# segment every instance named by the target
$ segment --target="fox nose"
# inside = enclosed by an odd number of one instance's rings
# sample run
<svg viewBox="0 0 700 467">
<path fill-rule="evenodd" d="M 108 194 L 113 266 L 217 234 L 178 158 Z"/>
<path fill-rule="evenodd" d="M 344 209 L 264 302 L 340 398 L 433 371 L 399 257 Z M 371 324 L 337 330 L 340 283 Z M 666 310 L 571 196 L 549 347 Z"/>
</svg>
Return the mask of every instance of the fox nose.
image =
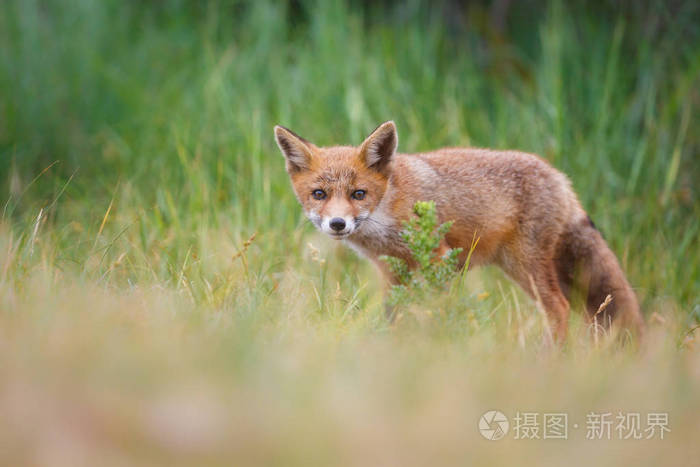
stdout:
<svg viewBox="0 0 700 467">
<path fill-rule="evenodd" d="M 346 224 L 344 220 L 344 219 L 337 217 L 336 218 L 332 218 L 329 224 L 332 229 L 336 231 L 341 231 L 345 228 Z"/>
</svg>

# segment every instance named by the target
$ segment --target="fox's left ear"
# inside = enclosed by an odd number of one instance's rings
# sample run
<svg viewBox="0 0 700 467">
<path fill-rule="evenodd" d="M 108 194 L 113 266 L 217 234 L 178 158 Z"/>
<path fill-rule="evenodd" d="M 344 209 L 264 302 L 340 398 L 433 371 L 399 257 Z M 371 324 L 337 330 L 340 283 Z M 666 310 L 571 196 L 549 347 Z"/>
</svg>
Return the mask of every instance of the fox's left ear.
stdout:
<svg viewBox="0 0 700 467">
<path fill-rule="evenodd" d="M 312 153 L 310 146 L 314 146 L 290 130 L 284 127 L 278 125 L 274 127 L 275 139 L 282 153 L 285 157 L 287 161 L 287 169 L 290 174 L 294 172 L 305 170 L 310 168 Z"/>
<path fill-rule="evenodd" d="M 394 121 L 387 121 L 375 129 L 365 140 L 360 147 L 360 155 L 364 160 L 365 164 L 370 168 L 384 173 L 396 151 L 398 143 L 397 130 Z"/>
</svg>

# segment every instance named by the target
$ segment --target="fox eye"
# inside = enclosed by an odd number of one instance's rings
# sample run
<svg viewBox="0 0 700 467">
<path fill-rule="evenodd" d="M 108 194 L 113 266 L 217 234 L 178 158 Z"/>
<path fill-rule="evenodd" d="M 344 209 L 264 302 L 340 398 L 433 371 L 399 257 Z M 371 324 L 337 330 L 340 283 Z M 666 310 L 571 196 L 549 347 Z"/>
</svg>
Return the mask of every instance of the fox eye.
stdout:
<svg viewBox="0 0 700 467">
<path fill-rule="evenodd" d="M 353 199 L 357 200 L 361 200 L 365 198 L 366 192 L 365 190 L 356 190 L 351 195 Z"/>
<path fill-rule="evenodd" d="M 322 200 L 326 198 L 326 194 L 323 190 L 317 189 L 313 191 L 312 192 L 312 197 L 317 200 Z"/>
</svg>

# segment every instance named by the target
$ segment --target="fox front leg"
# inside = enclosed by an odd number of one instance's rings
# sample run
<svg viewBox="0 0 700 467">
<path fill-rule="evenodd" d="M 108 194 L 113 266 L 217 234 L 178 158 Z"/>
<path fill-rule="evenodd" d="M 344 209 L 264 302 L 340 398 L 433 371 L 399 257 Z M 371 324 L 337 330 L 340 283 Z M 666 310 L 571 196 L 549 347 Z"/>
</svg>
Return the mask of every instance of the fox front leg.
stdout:
<svg viewBox="0 0 700 467">
<path fill-rule="evenodd" d="M 397 313 L 397 306 L 389 304 L 389 295 L 392 286 L 401 284 L 398 278 L 391 270 L 388 264 L 381 260 L 374 261 L 383 278 L 383 290 L 384 312 L 386 319 L 392 325 L 395 321 Z"/>
</svg>

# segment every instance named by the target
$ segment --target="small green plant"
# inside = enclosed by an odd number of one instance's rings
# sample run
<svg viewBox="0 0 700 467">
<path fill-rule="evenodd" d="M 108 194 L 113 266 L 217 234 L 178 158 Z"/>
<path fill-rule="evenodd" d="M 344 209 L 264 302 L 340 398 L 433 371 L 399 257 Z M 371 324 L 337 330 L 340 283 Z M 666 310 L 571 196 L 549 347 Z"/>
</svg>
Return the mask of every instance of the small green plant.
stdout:
<svg viewBox="0 0 700 467">
<path fill-rule="evenodd" d="M 451 227 L 453 222 L 449 221 L 438 225 L 435 203 L 431 201 L 419 201 L 414 206 L 415 217 L 403 223 L 404 229 L 400 235 L 411 252 L 412 257 L 416 264 L 416 268 L 410 268 L 406 262 L 399 258 L 388 256 L 381 257 L 389 266 L 399 283 L 391 287 L 387 303 L 390 307 L 396 307 L 410 303 L 423 302 L 436 292 L 443 292 L 447 290 L 455 278 L 460 275 L 458 255 L 464 250 L 457 248 L 451 249 L 439 258 L 436 252 L 441 242 Z"/>
</svg>

